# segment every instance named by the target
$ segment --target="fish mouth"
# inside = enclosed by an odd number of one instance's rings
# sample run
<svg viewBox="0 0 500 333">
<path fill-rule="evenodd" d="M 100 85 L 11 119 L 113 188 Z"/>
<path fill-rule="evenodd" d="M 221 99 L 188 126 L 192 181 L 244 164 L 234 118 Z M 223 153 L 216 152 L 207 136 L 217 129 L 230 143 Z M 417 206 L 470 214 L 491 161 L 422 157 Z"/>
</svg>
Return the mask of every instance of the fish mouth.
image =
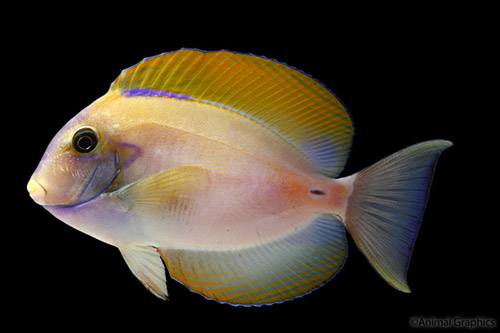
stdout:
<svg viewBox="0 0 500 333">
<path fill-rule="evenodd" d="M 35 179 L 31 178 L 28 183 L 27 185 L 27 189 L 31 197 L 37 204 L 41 205 L 45 205 L 45 203 L 44 199 L 47 192 L 45 188 Z"/>
</svg>

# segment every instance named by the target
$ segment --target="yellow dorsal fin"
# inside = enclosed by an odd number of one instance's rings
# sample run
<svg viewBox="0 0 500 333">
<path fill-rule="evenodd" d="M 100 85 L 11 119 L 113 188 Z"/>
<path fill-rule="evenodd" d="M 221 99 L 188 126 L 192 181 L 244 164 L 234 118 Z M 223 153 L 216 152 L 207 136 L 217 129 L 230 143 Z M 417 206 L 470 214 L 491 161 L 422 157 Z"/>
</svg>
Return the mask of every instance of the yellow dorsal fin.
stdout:
<svg viewBox="0 0 500 333">
<path fill-rule="evenodd" d="M 256 121 L 265 126 L 305 153 L 320 173 L 330 176 L 338 175 L 346 162 L 353 133 L 352 122 L 346 110 L 337 98 L 320 83 L 304 73 L 277 61 L 249 54 L 240 54 L 227 51 L 207 52 L 190 49 L 182 49 L 177 51 L 163 54 L 145 59 L 136 65 L 125 70 L 121 74 L 111 85 L 110 91 L 125 96 L 158 96 L 183 99 L 207 103 L 220 106 Z"/>
</svg>

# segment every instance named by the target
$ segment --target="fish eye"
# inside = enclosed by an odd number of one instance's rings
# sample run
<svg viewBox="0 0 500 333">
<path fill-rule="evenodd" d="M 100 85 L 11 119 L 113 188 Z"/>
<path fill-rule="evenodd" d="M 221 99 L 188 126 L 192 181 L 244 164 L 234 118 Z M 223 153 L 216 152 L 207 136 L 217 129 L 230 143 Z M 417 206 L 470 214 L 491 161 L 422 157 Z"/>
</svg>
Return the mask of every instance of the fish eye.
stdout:
<svg viewBox="0 0 500 333">
<path fill-rule="evenodd" d="M 85 154 L 91 153 L 96 147 L 98 143 L 98 135 L 94 129 L 87 127 L 83 127 L 85 128 L 81 128 L 74 134 L 72 142 L 73 147 L 77 152 Z"/>
</svg>

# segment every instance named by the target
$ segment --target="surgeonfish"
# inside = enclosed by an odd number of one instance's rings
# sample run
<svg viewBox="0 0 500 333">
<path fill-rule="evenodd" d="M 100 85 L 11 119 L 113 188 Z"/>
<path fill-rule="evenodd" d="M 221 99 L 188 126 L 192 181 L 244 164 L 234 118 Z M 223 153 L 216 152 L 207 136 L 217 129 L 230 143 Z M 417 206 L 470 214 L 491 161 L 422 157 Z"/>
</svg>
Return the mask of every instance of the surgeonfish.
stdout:
<svg viewBox="0 0 500 333">
<path fill-rule="evenodd" d="M 410 146 L 352 175 L 338 178 L 350 152 L 353 130 L 350 115 L 336 96 L 315 79 L 288 65 L 263 57 L 226 51 L 208 52 L 195 49 L 182 49 L 148 58 L 121 72 L 106 94 L 78 113 L 53 138 L 27 186 L 31 198 L 57 218 L 80 231 L 118 248 L 131 271 L 152 294 L 167 300 L 166 268 L 173 279 L 206 298 L 235 305 L 258 305 L 278 303 L 304 295 L 326 283 L 340 271 L 347 256 L 346 230 L 380 276 L 398 291 L 410 292 L 407 282 L 407 270 L 415 240 L 420 227 L 438 157 L 453 143 L 443 140 L 432 140 Z"/>
</svg>

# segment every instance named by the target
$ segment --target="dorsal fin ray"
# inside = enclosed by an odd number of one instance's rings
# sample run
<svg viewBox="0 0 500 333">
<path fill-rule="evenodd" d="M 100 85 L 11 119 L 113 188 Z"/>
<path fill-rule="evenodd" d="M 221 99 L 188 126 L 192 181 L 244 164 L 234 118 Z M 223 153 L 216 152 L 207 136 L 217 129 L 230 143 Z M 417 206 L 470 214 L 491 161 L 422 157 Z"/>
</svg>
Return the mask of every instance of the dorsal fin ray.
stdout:
<svg viewBox="0 0 500 333">
<path fill-rule="evenodd" d="M 312 161 L 320 173 L 332 177 L 339 174 L 346 162 L 350 147 L 353 131 L 351 119 L 341 102 L 323 85 L 309 76 L 291 67 L 277 61 L 249 54 L 242 54 L 225 51 L 208 52 L 190 49 L 182 49 L 177 51 L 163 54 L 145 59 L 136 65 L 125 70 L 121 74 L 111 85 L 110 91 L 126 96 L 160 96 L 178 98 L 217 105 L 252 119 L 267 127 L 299 149 Z"/>
</svg>

